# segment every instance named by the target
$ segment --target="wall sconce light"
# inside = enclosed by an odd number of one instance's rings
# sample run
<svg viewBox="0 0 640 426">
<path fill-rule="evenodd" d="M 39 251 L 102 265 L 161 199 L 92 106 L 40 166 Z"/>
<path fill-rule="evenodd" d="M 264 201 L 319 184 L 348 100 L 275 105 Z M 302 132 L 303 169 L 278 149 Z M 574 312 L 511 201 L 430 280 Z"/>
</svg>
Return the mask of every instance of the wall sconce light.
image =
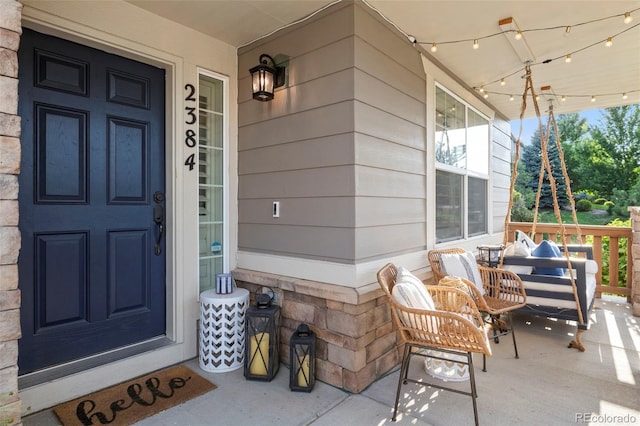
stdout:
<svg viewBox="0 0 640 426">
<path fill-rule="evenodd" d="M 261 54 L 259 60 L 260 64 L 250 69 L 252 81 L 253 99 L 261 101 L 271 101 L 274 97 L 274 89 L 283 86 L 285 83 L 285 66 L 278 67 L 273 58 L 267 54 Z"/>
</svg>

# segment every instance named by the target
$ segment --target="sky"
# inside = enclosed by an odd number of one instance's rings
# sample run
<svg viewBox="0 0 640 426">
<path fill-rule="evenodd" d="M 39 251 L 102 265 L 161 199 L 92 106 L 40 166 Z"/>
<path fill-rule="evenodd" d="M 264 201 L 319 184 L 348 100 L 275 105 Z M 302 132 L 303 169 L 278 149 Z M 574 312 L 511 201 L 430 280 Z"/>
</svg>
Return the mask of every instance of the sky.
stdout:
<svg viewBox="0 0 640 426">
<path fill-rule="evenodd" d="M 521 139 L 524 144 L 529 144 L 534 133 L 538 128 L 538 118 L 532 118 L 523 120 L 523 129 Z M 594 109 L 579 112 L 580 118 L 586 118 L 589 125 L 597 125 L 602 117 L 602 109 Z M 510 121 L 512 134 L 516 137 L 518 136 L 520 129 L 520 119 Z M 545 129 L 548 117 L 548 116 L 542 116 L 542 124 Z"/>
</svg>

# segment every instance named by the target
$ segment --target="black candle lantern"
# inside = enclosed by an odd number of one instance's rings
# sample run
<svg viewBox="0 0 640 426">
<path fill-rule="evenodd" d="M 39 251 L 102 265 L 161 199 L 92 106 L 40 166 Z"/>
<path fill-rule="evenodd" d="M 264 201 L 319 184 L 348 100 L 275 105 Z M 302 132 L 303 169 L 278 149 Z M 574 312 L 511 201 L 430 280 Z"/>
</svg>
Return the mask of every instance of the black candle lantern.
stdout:
<svg viewBox="0 0 640 426">
<path fill-rule="evenodd" d="M 315 335 L 309 328 L 307 324 L 301 324 L 292 335 L 290 341 L 290 360 L 291 364 L 290 375 L 290 390 L 297 391 L 311 392 L 315 383 Z"/>
<path fill-rule="evenodd" d="M 479 252 L 479 263 L 486 266 L 493 267 L 497 266 L 499 264 L 502 250 L 506 247 L 501 244 L 499 245 L 482 245 L 477 247 Z"/>
<path fill-rule="evenodd" d="M 279 368 L 279 332 L 281 316 L 280 307 L 272 304 L 272 298 L 267 294 L 261 294 L 256 297 L 256 305 L 247 309 L 245 321 L 245 334 L 246 342 L 245 346 L 244 375 L 246 379 L 255 380 L 271 381 L 275 376 Z"/>
</svg>

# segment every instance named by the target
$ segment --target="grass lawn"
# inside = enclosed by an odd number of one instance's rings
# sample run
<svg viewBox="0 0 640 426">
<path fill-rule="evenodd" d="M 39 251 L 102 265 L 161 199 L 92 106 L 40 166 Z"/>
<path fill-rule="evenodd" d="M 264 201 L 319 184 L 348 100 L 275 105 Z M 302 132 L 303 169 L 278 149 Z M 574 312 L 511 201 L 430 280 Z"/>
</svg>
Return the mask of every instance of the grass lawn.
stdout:
<svg viewBox="0 0 640 426">
<path fill-rule="evenodd" d="M 594 205 L 594 210 L 587 212 L 577 212 L 577 216 L 579 224 L 584 225 L 606 225 L 613 220 L 613 217 L 607 213 L 605 208 L 600 206 Z M 553 209 L 548 210 L 540 210 L 538 218 L 538 223 L 557 223 Z M 564 224 L 573 224 L 573 220 L 571 211 L 561 211 L 561 217 Z"/>
</svg>

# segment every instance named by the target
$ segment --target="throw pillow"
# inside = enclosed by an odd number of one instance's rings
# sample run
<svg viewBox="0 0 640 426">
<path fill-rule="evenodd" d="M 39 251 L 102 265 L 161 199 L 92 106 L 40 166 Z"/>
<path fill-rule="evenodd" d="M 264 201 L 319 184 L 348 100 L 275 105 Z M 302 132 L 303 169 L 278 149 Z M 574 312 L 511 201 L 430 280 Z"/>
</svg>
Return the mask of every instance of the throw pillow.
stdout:
<svg viewBox="0 0 640 426">
<path fill-rule="evenodd" d="M 525 232 L 518 230 L 516 231 L 517 235 L 516 241 L 517 241 L 525 245 L 529 250 L 530 251 L 534 250 L 537 246 L 537 245 Z"/>
<path fill-rule="evenodd" d="M 532 251 L 532 255 L 536 257 L 547 258 L 558 258 L 563 256 L 556 244 L 547 240 L 543 240 L 538 246 L 537 248 Z M 564 268 L 553 268 L 535 267 L 535 273 L 540 275 L 563 276 L 564 274 Z"/>
<path fill-rule="evenodd" d="M 401 266 L 397 270 L 396 283 L 392 291 L 392 295 L 397 302 L 409 307 L 417 309 L 434 310 L 435 306 L 433 299 L 420 279 L 415 276 L 407 269 Z"/>
<path fill-rule="evenodd" d="M 527 245 L 520 241 L 516 241 L 507 245 L 504 251 L 504 256 L 527 257 L 531 254 L 529 249 Z M 504 264 L 503 269 L 510 271 L 517 274 L 531 274 L 533 270 L 533 266 L 521 265 L 514 265 Z"/>
<path fill-rule="evenodd" d="M 482 281 L 475 257 L 472 252 L 467 252 L 460 254 L 440 254 L 440 263 L 442 271 L 445 275 L 449 275 L 466 279 L 474 284 L 478 289 L 482 296 L 485 294 Z"/>
</svg>

